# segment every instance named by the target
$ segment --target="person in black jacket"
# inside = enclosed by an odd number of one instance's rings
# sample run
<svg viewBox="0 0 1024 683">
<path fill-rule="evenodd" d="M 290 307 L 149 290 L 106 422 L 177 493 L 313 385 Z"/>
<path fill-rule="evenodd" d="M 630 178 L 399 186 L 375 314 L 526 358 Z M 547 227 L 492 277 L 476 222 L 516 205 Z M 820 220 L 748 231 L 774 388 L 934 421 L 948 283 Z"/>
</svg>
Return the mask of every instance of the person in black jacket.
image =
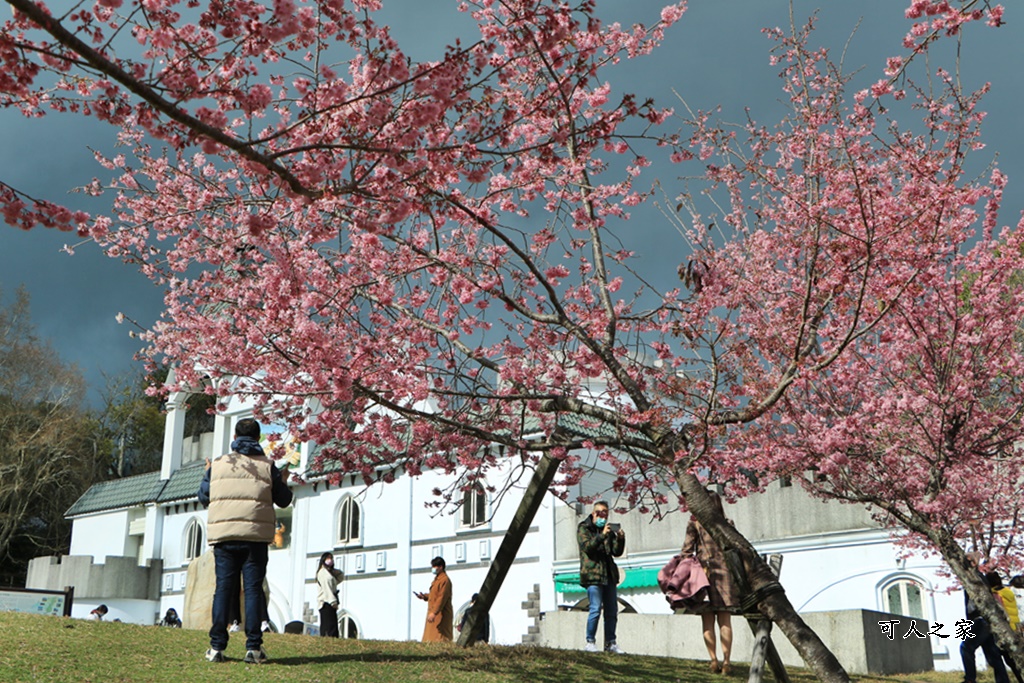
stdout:
<svg viewBox="0 0 1024 683">
<path fill-rule="evenodd" d="M 966 618 L 971 621 L 969 636 L 962 641 L 960 648 L 964 674 L 964 683 L 976 683 L 977 677 L 975 655 L 977 648 L 981 649 L 989 666 L 992 668 L 996 683 L 1010 683 L 1003 661 L 1001 653 L 995 641 L 991 628 L 965 590 L 964 594 Z M 980 581 L 988 586 L 986 579 L 979 569 L 980 553 L 968 553 L 966 565 L 976 572 Z"/>
<path fill-rule="evenodd" d="M 483 613 L 478 617 L 474 642 L 482 642 L 489 643 L 490 626 L 489 613 Z M 456 629 L 461 633 L 471 611 L 477 609 L 478 593 L 473 593 L 470 604 L 464 612 Z"/>
<path fill-rule="evenodd" d="M 159 622 L 159 626 L 165 627 L 180 628 L 182 627 L 182 622 L 174 608 L 169 608 L 166 612 L 164 618 Z"/>
</svg>

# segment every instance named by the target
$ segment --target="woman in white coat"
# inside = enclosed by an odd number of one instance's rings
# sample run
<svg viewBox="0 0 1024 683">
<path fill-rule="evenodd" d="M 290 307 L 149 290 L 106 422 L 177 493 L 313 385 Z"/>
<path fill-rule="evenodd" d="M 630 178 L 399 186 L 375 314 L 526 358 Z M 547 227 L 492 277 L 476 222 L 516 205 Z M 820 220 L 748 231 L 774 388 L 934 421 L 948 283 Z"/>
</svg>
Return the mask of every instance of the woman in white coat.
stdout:
<svg viewBox="0 0 1024 683">
<path fill-rule="evenodd" d="M 338 610 L 339 601 L 338 596 L 338 583 L 343 577 L 342 572 L 334 567 L 334 558 L 332 553 L 326 552 L 321 556 L 316 575 L 318 594 L 317 598 L 320 617 L 320 635 L 324 637 L 339 637 Z"/>
</svg>

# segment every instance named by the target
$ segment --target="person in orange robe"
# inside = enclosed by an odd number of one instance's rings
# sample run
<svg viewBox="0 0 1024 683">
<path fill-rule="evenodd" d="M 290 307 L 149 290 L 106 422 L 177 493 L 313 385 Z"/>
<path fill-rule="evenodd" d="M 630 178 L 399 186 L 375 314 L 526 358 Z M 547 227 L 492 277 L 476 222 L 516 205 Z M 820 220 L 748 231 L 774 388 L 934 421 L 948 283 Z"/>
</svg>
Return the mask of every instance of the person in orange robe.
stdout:
<svg viewBox="0 0 1024 683">
<path fill-rule="evenodd" d="M 422 642 L 450 642 L 453 638 L 453 622 L 452 591 L 451 582 L 445 570 L 446 564 L 443 558 L 435 557 L 431 562 L 432 570 L 435 576 L 428 594 L 418 592 L 414 595 L 428 602 L 428 608 Z"/>
</svg>

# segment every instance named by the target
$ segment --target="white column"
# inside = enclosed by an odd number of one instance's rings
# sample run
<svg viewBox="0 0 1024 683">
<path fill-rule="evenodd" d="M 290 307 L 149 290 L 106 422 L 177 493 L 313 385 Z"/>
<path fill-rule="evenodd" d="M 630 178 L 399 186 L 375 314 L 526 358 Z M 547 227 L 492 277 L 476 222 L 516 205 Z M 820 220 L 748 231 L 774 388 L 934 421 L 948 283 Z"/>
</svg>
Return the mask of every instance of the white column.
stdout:
<svg viewBox="0 0 1024 683">
<path fill-rule="evenodd" d="M 148 559 L 162 559 L 162 543 L 163 525 L 165 517 L 163 509 L 154 504 L 149 504 L 146 509 L 145 528 L 139 562 L 140 566 L 145 566 Z"/>
<path fill-rule="evenodd" d="M 184 392 L 174 392 L 168 398 L 166 406 L 167 412 L 161 470 L 161 479 L 169 479 L 173 473 L 181 467 L 186 412 L 185 403 L 187 396 Z"/>
</svg>

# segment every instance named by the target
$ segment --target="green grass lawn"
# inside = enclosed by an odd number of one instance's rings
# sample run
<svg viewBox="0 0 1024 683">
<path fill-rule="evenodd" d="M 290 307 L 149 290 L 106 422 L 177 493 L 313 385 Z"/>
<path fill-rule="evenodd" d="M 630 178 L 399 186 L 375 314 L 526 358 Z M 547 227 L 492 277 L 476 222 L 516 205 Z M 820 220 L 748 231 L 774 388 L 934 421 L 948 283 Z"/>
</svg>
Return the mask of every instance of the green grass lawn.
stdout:
<svg viewBox="0 0 1024 683">
<path fill-rule="evenodd" d="M 298 635 L 268 634 L 264 642 L 271 660 L 263 665 L 244 665 L 244 637 L 233 633 L 225 664 L 211 664 L 202 657 L 209 643 L 205 632 L 115 623 L 105 623 L 0 612 L 0 681 L 22 681 L 172 683 L 252 681 L 339 682 L 382 682 L 490 683 L 500 681 L 520 681 L 532 683 L 718 683 L 747 681 L 747 667 L 738 664 L 728 678 L 708 672 L 706 662 L 641 656 L 599 654 L 530 647 L 476 647 L 465 651 L 453 646 L 409 642 L 324 639 Z M 862 683 L 890 682 L 958 683 L 962 677 L 959 673 L 931 673 L 908 676 L 880 678 L 859 677 Z M 802 669 L 789 671 L 793 683 L 808 683 L 815 679 Z"/>
</svg>

